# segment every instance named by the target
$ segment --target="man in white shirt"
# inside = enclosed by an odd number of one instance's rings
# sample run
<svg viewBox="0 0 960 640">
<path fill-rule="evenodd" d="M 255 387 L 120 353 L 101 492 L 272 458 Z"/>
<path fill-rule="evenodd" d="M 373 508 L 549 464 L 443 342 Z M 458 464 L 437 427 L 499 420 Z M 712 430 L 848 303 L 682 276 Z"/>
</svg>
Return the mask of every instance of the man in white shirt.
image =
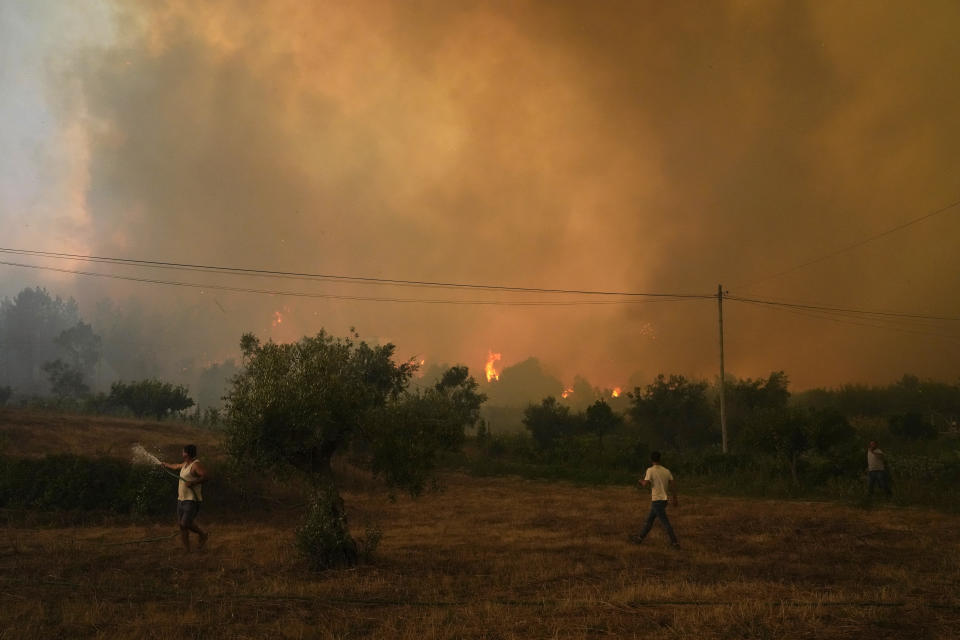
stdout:
<svg viewBox="0 0 960 640">
<path fill-rule="evenodd" d="M 666 513 L 669 495 L 675 507 L 679 506 L 674 479 L 670 471 L 660 464 L 661 455 L 659 451 L 655 451 L 651 453 L 652 466 L 647 469 L 645 476 L 638 484 L 644 487 L 651 487 L 651 508 L 644 527 L 640 533 L 629 537 L 630 541 L 638 544 L 642 543 L 644 539 L 651 529 L 655 521 L 658 517 L 664 526 L 671 541 L 672 547 L 679 547 L 679 543 L 670 523 Z"/>
<path fill-rule="evenodd" d="M 879 449 L 876 441 L 871 441 L 868 446 L 867 455 L 868 472 L 869 476 L 868 493 L 872 495 L 875 487 L 879 486 L 888 497 L 892 494 L 889 484 L 885 462 L 885 454 Z"/>
</svg>

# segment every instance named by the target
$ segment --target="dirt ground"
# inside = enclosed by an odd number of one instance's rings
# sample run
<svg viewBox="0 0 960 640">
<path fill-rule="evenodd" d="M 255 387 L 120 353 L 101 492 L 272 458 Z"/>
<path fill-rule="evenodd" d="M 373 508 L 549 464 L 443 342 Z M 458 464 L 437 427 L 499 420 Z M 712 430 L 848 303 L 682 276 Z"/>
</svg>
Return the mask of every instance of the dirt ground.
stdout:
<svg viewBox="0 0 960 640">
<path fill-rule="evenodd" d="M 520 638 L 643 637 L 653 634 L 669 638 L 956 638 L 960 622 L 960 530 L 956 516 L 923 510 L 878 508 L 870 511 L 826 503 L 778 502 L 681 496 L 681 507 L 669 511 L 683 548 L 671 549 L 662 529 L 655 529 L 641 547 L 627 542 L 627 535 L 641 524 L 649 499 L 630 488 L 587 488 L 506 478 L 480 479 L 451 474 L 442 493 L 391 502 L 382 491 L 356 490 L 345 494 L 355 533 L 374 523 L 384 534 L 371 562 L 353 569 L 310 575 L 293 550 L 294 513 L 246 513 L 221 521 L 199 519 L 212 532 L 208 548 L 183 554 L 171 523 L 63 528 L 5 527 L 0 535 L 0 638 L 274 638 Z"/>
<path fill-rule="evenodd" d="M 346 474 L 344 495 L 355 536 L 364 536 L 368 526 L 382 529 L 382 541 L 370 561 L 353 569 L 311 574 L 293 549 L 299 511 L 290 492 L 263 497 L 263 507 L 242 514 L 218 509 L 216 478 L 208 487 L 200 523 L 212 533 L 206 550 L 185 554 L 179 545 L 172 510 L 170 518 L 133 523 L 129 517 L 82 517 L 83 527 L 55 514 L 4 513 L 0 530 L 0 638 L 500 638 L 767 638 L 960 638 L 960 517 L 931 510 L 878 506 L 870 510 L 832 503 L 764 501 L 681 494 L 681 505 L 669 511 L 682 548 L 671 548 L 659 524 L 641 547 L 629 543 L 626 536 L 639 528 L 649 506 L 649 495 L 627 487 L 587 487 L 510 478 L 478 478 L 446 474 L 444 490 L 415 500 L 401 495 L 394 500 L 368 477 Z M 184 425 L 0 410 L 0 438 L 7 456 L 58 453 L 124 455 L 135 441 L 174 460 L 183 443 L 194 441 L 209 458 L 222 457 L 215 434 Z"/>
</svg>

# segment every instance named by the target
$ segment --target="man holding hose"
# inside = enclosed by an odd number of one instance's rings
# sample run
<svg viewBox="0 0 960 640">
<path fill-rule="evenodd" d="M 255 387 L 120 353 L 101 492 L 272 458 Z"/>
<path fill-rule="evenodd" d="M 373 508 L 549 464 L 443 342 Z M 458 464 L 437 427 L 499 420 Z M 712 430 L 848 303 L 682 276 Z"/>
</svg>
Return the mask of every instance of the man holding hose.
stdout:
<svg viewBox="0 0 960 640">
<path fill-rule="evenodd" d="M 196 525 L 195 520 L 199 512 L 202 501 L 202 484 L 208 479 L 205 470 L 196 457 L 197 452 L 195 444 L 188 444 L 183 447 L 182 454 L 183 462 L 176 464 L 162 462 L 163 466 L 172 470 L 179 470 L 178 499 L 177 514 L 183 546 L 186 551 L 190 550 L 189 532 L 192 531 L 199 536 L 198 549 L 202 549 L 207 541 L 209 534 Z"/>
</svg>

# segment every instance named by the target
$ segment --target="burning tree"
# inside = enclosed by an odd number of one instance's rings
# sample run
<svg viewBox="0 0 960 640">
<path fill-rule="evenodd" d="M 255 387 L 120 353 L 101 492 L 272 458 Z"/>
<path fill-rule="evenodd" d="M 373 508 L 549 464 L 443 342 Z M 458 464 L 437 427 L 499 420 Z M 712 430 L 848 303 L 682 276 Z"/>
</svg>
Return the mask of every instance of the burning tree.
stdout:
<svg viewBox="0 0 960 640">
<path fill-rule="evenodd" d="M 373 346 L 347 338 L 337 338 L 323 332 L 291 344 L 262 343 L 250 333 L 243 336 L 241 343 L 245 368 L 233 378 L 226 400 L 227 448 L 237 460 L 276 475 L 290 470 L 305 478 L 313 489 L 305 523 L 298 532 L 298 545 L 315 569 L 355 564 L 358 548 L 348 531 L 343 502 L 338 493 L 332 465 L 333 458 L 355 443 L 374 473 L 384 479 L 387 485 L 407 490 L 414 496 L 423 490 L 441 451 L 458 449 L 464 438 L 464 429 L 477 421 L 484 397 L 464 366 L 451 368 L 431 389 L 412 391 L 406 389 L 417 366 L 413 362 L 393 363 L 394 345 Z"/>
</svg>

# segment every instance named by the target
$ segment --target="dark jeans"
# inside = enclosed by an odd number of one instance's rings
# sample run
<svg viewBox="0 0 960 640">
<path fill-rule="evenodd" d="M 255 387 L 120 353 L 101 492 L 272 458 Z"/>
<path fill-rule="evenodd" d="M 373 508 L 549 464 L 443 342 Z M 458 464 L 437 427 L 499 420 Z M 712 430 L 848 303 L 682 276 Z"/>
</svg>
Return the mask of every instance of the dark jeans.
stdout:
<svg viewBox="0 0 960 640">
<path fill-rule="evenodd" d="M 179 526 L 184 527 L 188 527 L 192 525 L 199 512 L 201 504 L 200 502 L 191 500 L 181 501 L 178 500 L 177 513 Z"/>
<path fill-rule="evenodd" d="M 664 526 L 672 543 L 677 543 L 677 538 L 673 530 L 666 513 L 666 509 L 668 504 L 668 500 L 656 500 L 651 502 L 651 508 L 643 529 L 639 535 L 641 539 L 645 537 L 651 529 L 656 519 L 659 518 Z"/>
<path fill-rule="evenodd" d="M 888 479 L 887 472 L 884 470 L 877 470 L 875 471 L 869 471 L 868 494 L 872 495 L 875 487 L 879 487 L 888 496 L 892 494 Z"/>
</svg>

